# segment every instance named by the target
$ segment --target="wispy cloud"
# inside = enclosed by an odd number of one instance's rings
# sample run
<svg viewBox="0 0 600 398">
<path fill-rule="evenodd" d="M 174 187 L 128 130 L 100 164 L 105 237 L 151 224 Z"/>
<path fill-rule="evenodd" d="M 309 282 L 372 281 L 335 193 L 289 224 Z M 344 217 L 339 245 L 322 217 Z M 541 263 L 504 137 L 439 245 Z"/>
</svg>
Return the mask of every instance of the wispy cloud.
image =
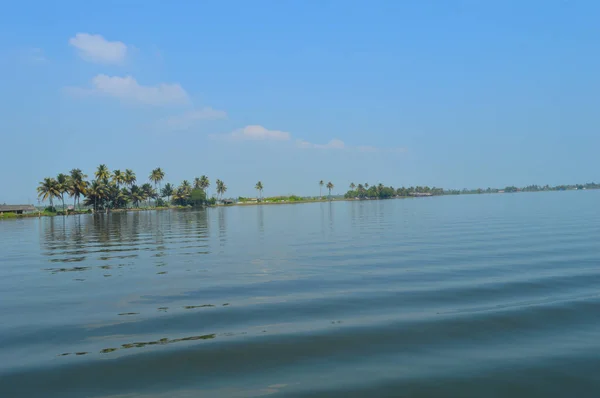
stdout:
<svg viewBox="0 0 600 398">
<path fill-rule="evenodd" d="M 344 141 L 337 139 L 333 139 L 325 144 L 319 144 L 313 143 L 303 140 L 296 140 L 296 147 L 303 149 L 342 150 L 359 152 L 368 153 L 382 153 L 386 152 L 391 153 L 401 153 L 407 150 L 404 148 L 382 148 L 380 147 L 363 145 L 359 146 L 350 146 L 345 144 Z"/>
<path fill-rule="evenodd" d="M 188 129 L 198 122 L 208 120 L 226 119 L 227 113 L 221 110 L 216 110 L 210 107 L 204 107 L 190 111 L 183 114 L 169 117 L 160 121 L 159 124 L 163 127 L 170 130 L 184 130 Z"/>
<path fill-rule="evenodd" d="M 249 125 L 243 128 L 238 129 L 228 134 L 214 134 L 209 137 L 216 139 L 223 139 L 231 141 L 289 141 L 291 138 L 291 134 L 287 132 L 276 130 L 271 130 L 259 125 Z"/>
<path fill-rule="evenodd" d="M 297 140 L 296 143 L 297 147 L 305 149 L 345 149 L 346 147 L 345 143 L 341 140 L 337 139 L 333 139 L 325 144 L 317 144 L 313 143 L 303 140 Z"/>
<path fill-rule="evenodd" d="M 186 91 L 177 83 L 162 83 L 152 86 L 147 86 L 139 84 L 133 76 L 127 76 L 123 77 L 100 74 L 92 78 L 92 88 L 66 88 L 67 92 L 76 95 L 94 94 L 107 96 L 116 98 L 127 102 L 158 106 L 177 104 L 185 104 L 189 103 L 189 97 Z"/>
<path fill-rule="evenodd" d="M 102 36 L 97 34 L 77 33 L 75 36 L 69 39 L 69 44 L 77 49 L 81 58 L 89 62 L 108 64 L 122 64 L 125 60 L 128 48 L 123 42 L 117 41 L 108 41 Z"/>
</svg>

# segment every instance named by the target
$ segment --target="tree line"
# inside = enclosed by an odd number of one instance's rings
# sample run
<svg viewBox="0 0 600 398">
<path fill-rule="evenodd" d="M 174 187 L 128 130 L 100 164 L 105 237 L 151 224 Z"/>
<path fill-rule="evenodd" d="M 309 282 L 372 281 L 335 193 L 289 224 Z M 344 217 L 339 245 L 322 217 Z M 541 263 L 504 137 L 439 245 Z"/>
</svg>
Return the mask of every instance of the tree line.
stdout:
<svg viewBox="0 0 600 398">
<path fill-rule="evenodd" d="M 160 168 L 153 169 L 148 178 L 148 182 L 139 184 L 135 173 L 131 169 L 110 171 L 106 164 L 101 164 L 96 169 L 93 180 L 87 180 L 88 176 L 79 169 L 73 169 L 67 174 L 61 173 L 54 177 L 44 178 L 37 187 L 38 197 L 44 201 L 49 201 L 50 207 L 54 210 L 54 200 L 60 200 L 65 211 L 65 196 L 72 197 L 74 209 L 81 208 L 81 198 L 85 199 L 82 206 L 91 207 L 96 211 L 107 209 L 122 209 L 131 206 L 138 208 L 143 204 L 150 207 L 150 202 L 154 201 L 154 206 L 166 206 L 170 204 L 179 206 L 213 204 L 227 191 L 227 187 L 223 181 L 217 179 L 215 183 L 217 198 L 208 198 L 207 190 L 211 185 L 209 178 L 205 175 L 195 178 L 191 184 L 188 180 L 183 180 L 179 186 L 175 186 L 170 183 L 162 184 L 165 178 L 165 172 Z"/>
</svg>

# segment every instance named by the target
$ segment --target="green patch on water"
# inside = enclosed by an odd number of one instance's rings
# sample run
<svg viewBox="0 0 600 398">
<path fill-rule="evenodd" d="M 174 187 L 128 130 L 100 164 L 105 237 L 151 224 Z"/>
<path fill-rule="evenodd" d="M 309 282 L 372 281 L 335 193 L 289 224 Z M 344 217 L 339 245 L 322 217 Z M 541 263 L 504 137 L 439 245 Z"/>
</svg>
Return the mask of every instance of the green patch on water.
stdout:
<svg viewBox="0 0 600 398">
<path fill-rule="evenodd" d="M 120 313 L 117 315 L 122 316 L 138 315 L 140 314 L 136 312 L 128 312 L 126 313 Z"/>
</svg>

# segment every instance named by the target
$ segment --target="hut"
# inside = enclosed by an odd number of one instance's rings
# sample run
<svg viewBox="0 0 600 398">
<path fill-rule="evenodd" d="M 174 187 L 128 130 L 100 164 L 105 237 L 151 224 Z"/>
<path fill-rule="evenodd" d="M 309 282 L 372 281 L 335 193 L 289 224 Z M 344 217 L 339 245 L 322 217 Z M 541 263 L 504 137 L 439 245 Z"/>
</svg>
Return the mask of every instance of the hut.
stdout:
<svg viewBox="0 0 600 398">
<path fill-rule="evenodd" d="M 20 214 L 37 211 L 37 209 L 32 205 L 0 205 L 0 214 L 5 213 L 11 213 Z"/>
</svg>

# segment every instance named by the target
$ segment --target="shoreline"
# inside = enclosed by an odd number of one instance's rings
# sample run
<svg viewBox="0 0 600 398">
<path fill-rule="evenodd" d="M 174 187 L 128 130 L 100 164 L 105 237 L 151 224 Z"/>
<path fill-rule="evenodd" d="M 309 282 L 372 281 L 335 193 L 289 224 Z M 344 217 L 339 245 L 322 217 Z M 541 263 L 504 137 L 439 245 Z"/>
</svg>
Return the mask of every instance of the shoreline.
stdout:
<svg viewBox="0 0 600 398">
<path fill-rule="evenodd" d="M 389 198 L 366 198 L 362 199 L 352 198 L 343 198 L 310 200 L 290 201 L 268 202 L 237 202 L 226 204 L 205 205 L 203 208 L 216 208 L 240 206 L 240 207 L 249 206 L 291 205 L 300 204 L 336 202 L 350 202 L 390 200 L 413 199 L 432 198 L 436 197 L 453 196 L 490 195 L 498 195 L 516 193 L 562 192 L 560 191 L 523 191 L 519 192 L 491 192 L 455 194 L 449 194 L 425 196 L 405 196 Z M 150 211 L 181 210 L 190 210 L 195 208 L 191 206 L 172 206 L 166 207 L 129 208 L 123 209 L 124 208 L 110 210 L 109 212 L 103 211 L 94 213 L 91 209 L 74 211 L 63 214 L 63 210 L 53 213 L 42 211 L 35 213 L 27 213 L 23 214 L 7 213 L 0 215 L 0 220 L 7 220 L 27 218 L 56 217 L 61 216 L 66 217 L 76 215 L 89 215 L 131 212 Z M 587 189 L 592 192 L 595 189 Z"/>
</svg>

